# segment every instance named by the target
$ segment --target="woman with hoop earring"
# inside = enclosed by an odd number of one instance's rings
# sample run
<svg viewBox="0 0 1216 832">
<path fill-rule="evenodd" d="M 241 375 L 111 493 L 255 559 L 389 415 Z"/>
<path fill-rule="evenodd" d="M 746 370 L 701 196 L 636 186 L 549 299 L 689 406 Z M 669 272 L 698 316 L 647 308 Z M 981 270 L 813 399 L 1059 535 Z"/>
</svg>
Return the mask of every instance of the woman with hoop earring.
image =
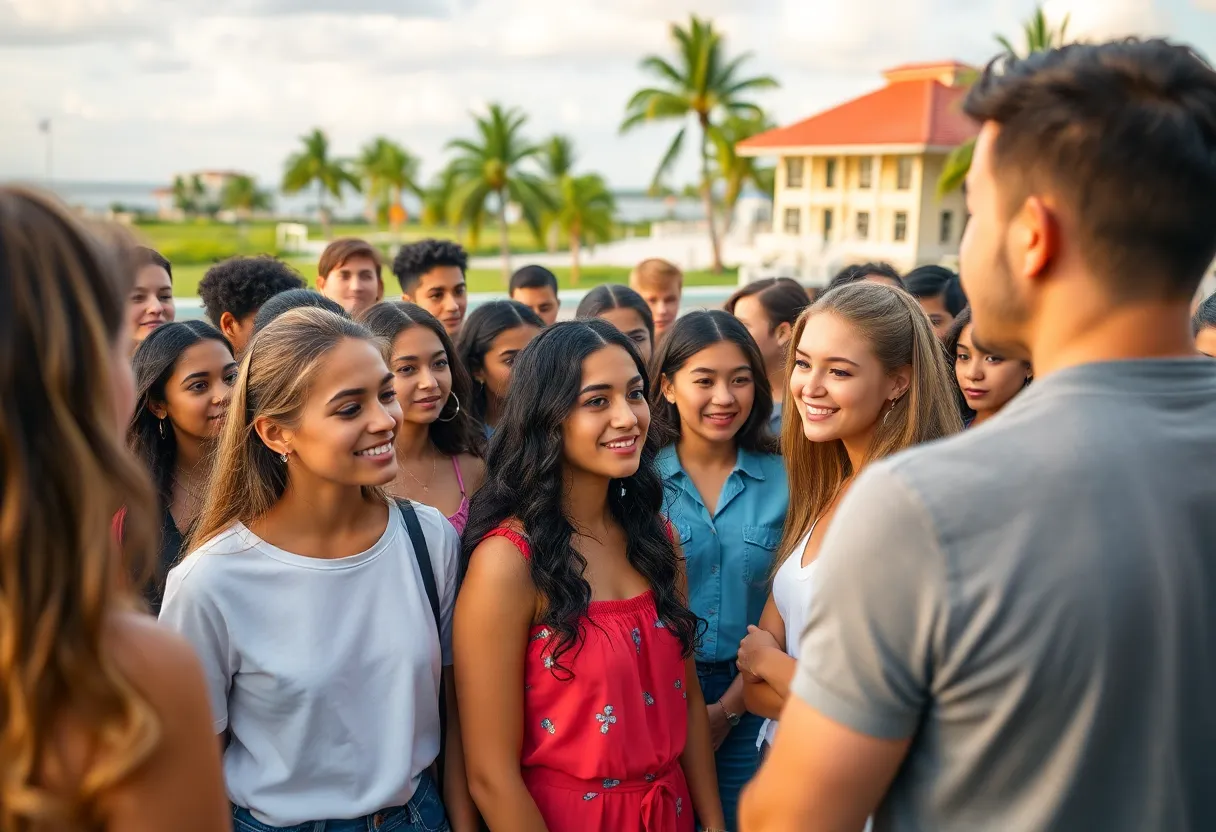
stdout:
<svg viewBox="0 0 1216 832">
<path fill-rule="evenodd" d="M 363 324 L 390 346 L 388 361 L 394 377 L 394 386 L 404 416 L 395 439 L 399 474 L 388 490 L 393 495 L 436 507 L 446 515 L 459 535 L 467 522 L 470 497 L 482 483 L 485 473 L 484 456 L 485 442 L 481 427 L 463 403 L 471 400 L 471 382 L 465 369 L 458 362 L 453 344 L 442 324 L 423 308 L 408 302 L 385 302 L 368 309 L 361 318 Z"/>
</svg>

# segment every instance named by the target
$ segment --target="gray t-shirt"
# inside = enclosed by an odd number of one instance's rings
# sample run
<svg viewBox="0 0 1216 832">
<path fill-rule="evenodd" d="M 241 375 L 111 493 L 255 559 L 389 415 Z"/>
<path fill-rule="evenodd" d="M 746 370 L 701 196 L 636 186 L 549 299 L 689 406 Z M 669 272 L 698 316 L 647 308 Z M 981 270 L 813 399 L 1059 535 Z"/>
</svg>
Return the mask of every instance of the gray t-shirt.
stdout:
<svg viewBox="0 0 1216 832">
<path fill-rule="evenodd" d="M 1063 370 L 1031 386 L 990 423 L 956 437 L 906 452 L 865 471 L 840 507 L 819 553 L 819 586 L 812 602 L 793 690 L 797 696 L 837 723 L 873 737 L 913 739 L 906 759 L 875 816 L 875 830 L 1216 830 L 1216 360 L 1180 359 L 1095 364 Z"/>
</svg>

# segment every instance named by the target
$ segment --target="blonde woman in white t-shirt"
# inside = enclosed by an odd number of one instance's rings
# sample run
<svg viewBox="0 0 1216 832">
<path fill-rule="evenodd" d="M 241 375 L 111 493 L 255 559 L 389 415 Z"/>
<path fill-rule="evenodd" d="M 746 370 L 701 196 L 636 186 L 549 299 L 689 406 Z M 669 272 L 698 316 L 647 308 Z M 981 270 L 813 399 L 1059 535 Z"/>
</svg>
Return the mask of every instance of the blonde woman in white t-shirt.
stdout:
<svg viewBox="0 0 1216 832">
<path fill-rule="evenodd" d="M 963 427 L 946 360 L 929 322 L 916 300 L 902 290 L 871 283 L 855 283 L 830 291 L 800 316 L 793 331 L 787 366 L 788 397 L 800 418 L 785 420 L 782 441 L 791 498 L 782 540 L 774 562 L 773 588 L 758 627 L 750 627 L 740 646 L 737 663 L 745 678 L 744 698 L 748 711 L 769 718 L 759 738 L 763 749 L 772 741 L 794 672 L 801 633 L 814 592 L 815 560 L 840 500 L 857 474 L 866 464 L 916 444 L 949 435 Z"/>
<path fill-rule="evenodd" d="M 457 582 L 458 542 L 454 529 L 435 508 L 414 507 L 431 568 L 440 612 L 438 628 L 404 514 L 381 490 L 396 477 L 394 436 L 402 417 L 382 344 L 360 325 L 325 310 L 301 309 L 284 314 L 255 336 L 242 362 L 205 504 L 185 557 L 169 575 L 160 619 L 192 642 L 205 667 L 217 735 L 222 736 L 225 778 L 236 832 L 315 829 L 320 821 L 330 832 L 390 828 L 404 832 L 443 830 L 476 828 L 464 774 L 451 669 L 451 618 Z M 443 800 L 430 771 L 441 748 L 440 689 L 446 676 L 447 748 Z"/>
</svg>

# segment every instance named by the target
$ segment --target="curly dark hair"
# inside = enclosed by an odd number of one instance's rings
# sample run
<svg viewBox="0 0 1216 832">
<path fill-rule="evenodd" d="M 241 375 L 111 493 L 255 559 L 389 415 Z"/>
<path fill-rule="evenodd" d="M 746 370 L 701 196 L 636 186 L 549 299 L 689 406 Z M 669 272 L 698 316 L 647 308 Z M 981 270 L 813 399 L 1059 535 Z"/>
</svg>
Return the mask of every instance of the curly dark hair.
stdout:
<svg viewBox="0 0 1216 832">
<path fill-rule="evenodd" d="M 452 380 L 450 395 L 455 397 L 456 405 L 449 408 L 450 402 L 445 402 L 439 419 L 431 423 L 428 433 L 431 443 L 442 453 L 451 457 L 465 452 L 484 459 L 484 433 L 472 410 L 472 381 L 457 354 L 450 337 L 441 323 L 427 311 L 412 303 L 394 301 L 376 304 L 364 312 L 359 321 L 374 334 L 391 344 L 402 332 L 415 327 L 424 327 L 435 334 L 447 356 Z"/>
<path fill-rule="evenodd" d="M 426 239 L 415 243 L 404 245 L 400 248 L 393 260 L 392 271 L 397 277 L 403 293 L 412 294 L 424 275 L 439 266 L 457 266 L 463 273 L 467 271 L 468 255 L 460 245 L 451 241 L 435 239 Z"/>
<path fill-rule="evenodd" d="M 218 327 L 223 313 L 228 312 L 239 322 L 258 311 L 269 298 L 287 290 L 304 288 L 306 284 L 297 272 L 281 260 L 268 255 L 230 257 L 208 269 L 198 287 L 198 291 L 210 320 Z"/>
<path fill-rule="evenodd" d="M 731 342 L 738 346 L 750 365 L 754 387 L 754 401 L 748 418 L 735 435 L 735 442 L 740 447 L 757 453 L 779 453 L 779 443 L 768 427 L 773 407 L 771 387 L 765 369 L 764 360 L 755 341 L 741 322 L 731 314 L 722 310 L 695 310 L 679 318 L 662 340 L 651 362 L 651 369 L 655 382 L 649 397 L 652 415 L 651 433 L 660 448 L 677 443 L 681 436 L 681 423 L 678 409 L 662 395 L 660 382 L 664 374 L 670 379 L 700 351 L 719 342 Z"/>
<path fill-rule="evenodd" d="M 648 394 L 649 381 L 642 360 L 630 340 L 605 320 L 559 322 L 540 333 L 520 354 L 514 369 L 511 393 L 489 449 L 486 481 L 472 500 L 469 523 L 463 536 L 462 571 L 466 569 L 472 552 L 488 533 L 511 518 L 520 522 L 533 550 L 528 564 L 531 580 L 545 601 L 541 622 L 557 634 L 550 642 L 554 674 L 569 679 L 573 674 L 560 663 L 563 655 L 580 644 L 592 593 L 584 574 L 588 561 L 570 544 L 575 530 L 563 507 L 564 481 L 563 424 L 577 404 L 585 358 L 609 346 L 621 347 L 632 357 Z M 658 446 L 648 435 L 636 474 L 607 484 L 607 504 L 612 517 L 625 533 L 628 561 L 651 585 L 659 618 L 680 641 L 686 657 L 693 654 L 704 624 L 690 611 L 679 589 L 679 559 L 662 517 L 663 486 L 656 462 Z"/>
</svg>

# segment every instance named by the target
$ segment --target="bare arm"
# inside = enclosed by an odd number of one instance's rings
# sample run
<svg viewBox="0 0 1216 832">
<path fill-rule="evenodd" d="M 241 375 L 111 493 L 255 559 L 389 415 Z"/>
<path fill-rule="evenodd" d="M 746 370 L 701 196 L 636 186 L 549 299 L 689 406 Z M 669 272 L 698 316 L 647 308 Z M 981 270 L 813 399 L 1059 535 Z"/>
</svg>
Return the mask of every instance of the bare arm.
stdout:
<svg viewBox="0 0 1216 832">
<path fill-rule="evenodd" d="M 743 694 L 748 712 L 772 719 L 778 718 L 788 694 L 796 663 L 785 651 L 786 643 L 785 625 L 770 593 L 757 629 L 749 627 L 749 632 L 740 645 L 738 664 L 745 682 Z M 771 644 L 763 637 L 764 633 L 771 637 Z"/>
<path fill-rule="evenodd" d="M 756 778 L 745 788 L 740 801 L 740 823 L 750 832 L 860 832 L 884 795 L 907 752 L 911 740 L 884 740 L 860 734 L 823 716 L 796 697 L 791 697 L 780 717 L 781 726 L 770 753 Z"/>
<path fill-rule="evenodd" d="M 481 486 L 485 480 L 486 466 L 483 460 L 470 454 L 462 454 L 459 458 L 459 463 L 464 481 L 467 496 L 471 499 L 474 494 Z"/>
<path fill-rule="evenodd" d="M 470 793 L 465 767 L 457 699 L 453 668 L 443 667 L 447 720 L 446 750 L 443 781 L 444 803 L 453 832 L 477 832 L 479 817 Z"/>
<path fill-rule="evenodd" d="M 100 799 L 99 814 L 106 832 L 158 832 L 169 828 L 183 832 L 229 832 L 232 822 L 220 767 L 220 749 L 216 739 L 202 671 L 189 644 L 157 626 L 151 619 L 133 621 L 124 619 L 117 629 L 114 648 L 121 668 L 153 710 L 160 726 L 160 738 L 149 759 Z"/>
<path fill-rule="evenodd" d="M 500 537 L 489 537 L 474 550 L 456 606 L 453 640 L 457 699 L 463 718 L 462 735 L 465 765 L 471 797 L 494 832 L 539 832 L 547 827 L 523 780 L 520 768 L 524 727 L 524 664 L 530 628 L 535 614 L 536 596 L 526 563 L 512 543 Z"/>
</svg>

